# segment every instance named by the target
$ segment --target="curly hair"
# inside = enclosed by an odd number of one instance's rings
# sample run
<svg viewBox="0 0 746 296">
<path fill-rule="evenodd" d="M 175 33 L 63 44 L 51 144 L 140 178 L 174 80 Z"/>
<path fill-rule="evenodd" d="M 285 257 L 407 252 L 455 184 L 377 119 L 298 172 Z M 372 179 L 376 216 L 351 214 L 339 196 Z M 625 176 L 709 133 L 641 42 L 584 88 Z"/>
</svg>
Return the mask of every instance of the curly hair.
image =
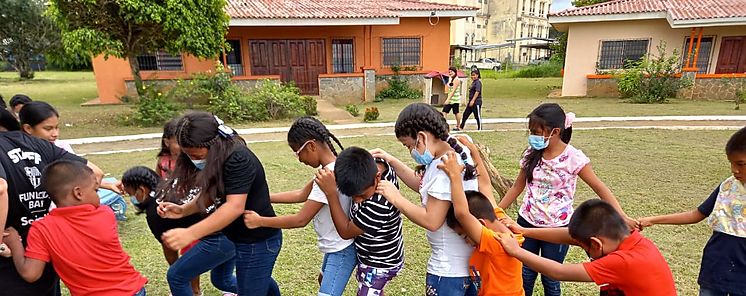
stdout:
<svg viewBox="0 0 746 296">
<path fill-rule="evenodd" d="M 156 191 L 161 180 L 160 176 L 153 170 L 144 166 L 137 166 L 130 168 L 124 172 L 121 180 L 122 184 L 126 187 L 133 188 L 137 188 L 141 186 L 145 186 L 147 188 L 152 192 Z M 138 207 L 137 214 L 142 213 L 144 207 Z M 144 204 L 151 202 L 152 201 L 148 200 Z"/>
<path fill-rule="evenodd" d="M 331 133 L 325 126 L 325 125 L 315 118 L 310 116 L 304 116 L 295 120 L 288 132 L 287 137 L 287 141 L 289 144 L 298 146 L 303 145 L 306 141 L 313 140 L 325 143 L 336 157 L 337 156 L 337 152 L 332 142 L 333 141 L 338 145 L 341 150 L 345 150 L 338 138 Z"/>
</svg>

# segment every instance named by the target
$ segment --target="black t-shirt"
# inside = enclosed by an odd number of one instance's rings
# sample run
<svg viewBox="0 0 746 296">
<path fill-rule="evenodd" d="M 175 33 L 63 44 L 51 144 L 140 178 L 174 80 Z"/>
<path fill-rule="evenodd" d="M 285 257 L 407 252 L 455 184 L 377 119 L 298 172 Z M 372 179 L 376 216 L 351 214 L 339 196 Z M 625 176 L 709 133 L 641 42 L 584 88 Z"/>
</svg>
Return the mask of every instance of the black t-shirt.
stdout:
<svg viewBox="0 0 746 296">
<path fill-rule="evenodd" d="M 8 182 L 8 216 L 5 227 L 14 227 L 25 241 L 32 222 L 42 218 L 48 214 L 51 199 L 41 185 L 41 173 L 46 165 L 56 160 L 65 159 L 86 163 L 87 161 L 58 147 L 47 141 L 30 136 L 19 131 L 0 132 L 0 163 L 3 168 L 0 172 L 0 177 Z M 28 284 L 19 277 L 10 258 L 0 257 L 0 294 L 7 295 L 48 295 L 57 281 L 50 264 L 41 279 L 33 284 Z"/>
<path fill-rule="evenodd" d="M 247 194 L 247 197 L 244 209 L 255 211 L 258 215 L 266 217 L 272 217 L 276 216 L 270 201 L 270 195 L 264 169 L 259 159 L 246 146 L 242 146 L 235 149 L 229 157 L 225 161 L 223 170 L 224 196 L 220 196 L 218 208 L 225 205 L 226 200 L 225 195 L 238 194 Z M 251 229 L 247 228 L 243 221 L 243 216 L 239 217 L 221 231 L 233 242 L 252 243 L 264 240 L 277 233 L 279 229 L 262 227 L 264 228 Z"/>
<path fill-rule="evenodd" d="M 163 243 L 161 237 L 164 232 L 176 228 L 187 228 L 197 223 L 202 220 L 202 216 L 200 214 L 196 214 L 179 219 L 168 219 L 160 217 L 157 213 L 158 204 L 150 198 L 144 205 L 147 223 L 150 230 L 154 237 L 161 243 Z"/>
<path fill-rule="evenodd" d="M 713 289 L 740 295 L 746 294 L 746 238 L 731 235 L 716 231 L 715 230 L 704 248 L 698 282 L 702 286 Z M 710 216 L 714 208 L 718 196 L 720 192 L 720 187 L 717 187 L 711 194 L 698 208 L 698 211 L 705 216 Z"/>
<path fill-rule="evenodd" d="M 468 98 L 469 102 L 472 100 L 476 92 L 479 92 L 475 104 L 477 105 L 481 105 L 482 103 L 482 85 L 481 80 L 476 80 L 474 81 L 473 81 L 469 90 L 469 96 Z"/>
</svg>

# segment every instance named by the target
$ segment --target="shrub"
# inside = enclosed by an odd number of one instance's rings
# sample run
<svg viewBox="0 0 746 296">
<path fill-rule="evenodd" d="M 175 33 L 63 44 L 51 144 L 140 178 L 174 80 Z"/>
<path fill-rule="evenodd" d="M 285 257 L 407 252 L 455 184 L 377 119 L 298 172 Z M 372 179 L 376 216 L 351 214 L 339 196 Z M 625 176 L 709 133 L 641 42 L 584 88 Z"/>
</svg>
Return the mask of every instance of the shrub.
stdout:
<svg viewBox="0 0 746 296">
<path fill-rule="evenodd" d="M 376 101 L 381 101 L 385 99 L 418 99 L 422 98 L 423 94 L 421 90 L 411 88 L 405 79 L 399 72 L 403 69 L 398 66 L 392 66 L 391 69 L 395 74 L 387 79 L 388 85 L 386 88 L 381 90 L 376 96 Z M 404 70 L 411 71 L 417 68 L 405 67 Z"/>
<path fill-rule="evenodd" d="M 513 77 L 518 78 L 528 78 L 551 77 L 561 77 L 562 64 L 556 61 L 551 61 L 549 62 L 525 67 L 517 71 L 513 75 Z"/>
<path fill-rule="evenodd" d="M 318 115 L 317 102 L 315 98 L 308 96 L 302 96 L 301 99 L 303 106 L 305 115 L 311 116 L 315 116 Z"/>
<path fill-rule="evenodd" d="M 295 117 L 304 113 L 305 109 L 299 89 L 293 85 L 284 85 L 268 80 L 263 80 L 253 89 L 246 94 L 238 87 L 232 84 L 225 89 L 219 92 L 223 96 L 211 98 L 208 111 L 212 112 L 222 118 L 232 121 L 262 121 L 272 119 L 279 119 Z"/>
<path fill-rule="evenodd" d="M 345 106 L 345 110 L 349 113 L 354 117 L 358 117 L 360 114 L 360 112 L 358 106 L 353 104 L 349 104 Z"/>
<path fill-rule="evenodd" d="M 378 108 L 376 107 L 370 107 L 365 109 L 364 117 L 364 121 L 367 122 L 373 121 L 377 120 L 380 114 Z"/>
<path fill-rule="evenodd" d="M 162 88 L 157 86 L 143 86 L 143 95 L 140 96 L 132 116 L 132 122 L 141 126 L 154 126 L 161 125 L 172 118 L 177 115 L 182 108 L 180 105 L 168 100 L 167 95 L 164 95 Z"/>
<path fill-rule="evenodd" d="M 649 57 L 644 57 L 642 60 L 628 63 L 627 69 L 617 73 L 616 78 L 619 83 L 619 90 L 622 96 L 629 97 L 632 103 L 665 103 L 668 99 L 676 96 L 679 90 L 691 85 L 691 81 L 687 79 L 679 77 L 680 63 L 680 57 L 675 49 L 671 56 L 666 55 L 666 45 L 662 41 L 657 47 L 658 53 Z"/>
</svg>

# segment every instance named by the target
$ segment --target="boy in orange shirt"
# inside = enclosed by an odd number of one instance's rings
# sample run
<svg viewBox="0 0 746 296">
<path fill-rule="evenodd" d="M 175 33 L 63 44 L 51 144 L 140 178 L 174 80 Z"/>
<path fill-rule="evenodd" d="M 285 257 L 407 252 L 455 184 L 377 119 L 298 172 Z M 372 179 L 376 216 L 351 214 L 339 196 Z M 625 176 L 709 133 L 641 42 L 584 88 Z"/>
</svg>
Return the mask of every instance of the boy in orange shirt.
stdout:
<svg viewBox="0 0 746 296">
<path fill-rule="evenodd" d="M 3 239 L 11 250 L 14 264 L 21 277 L 28 282 L 34 282 L 39 279 L 47 263 L 52 263 L 56 272 L 69 289 L 72 295 L 97 296 L 145 296 L 144 285 L 148 282 L 129 262 L 130 257 L 122 249 L 117 230 L 117 224 L 113 211 L 108 207 L 100 205 L 97 189 L 99 184 L 91 169 L 82 163 L 68 160 L 58 160 L 48 165 L 44 170 L 41 183 L 57 206 L 44 219 L 34 222 L 30 228 L 25 252 L 18 231 L 12 228 L 5 230 L 10 234 Z"/>
<path fill-rule="evenodd" d="M 495 233 L 510 233 L 509 229 L 497 219 L 507 216 L 503 210 L 496 206 L 492 192 L 492 187 L 477 148 L 463 138 L 459 140 L 470 149 L 478 172 L 479 187 L 480 191 L 464 191 L 461 173 L 464 167 L 457 162 L 457 156 L 453 151 L 447 154 L 439 168 L 446 172 L 451 180 L 452 206 L 446 217 L 446 223 L 470 243 L 476 247 L 469 261 L 472 282 L 476 287 L 480 296 L 524 296 L 522 277 L 522 265 L 520 261 L 507 254 L 495 237 Z"/>
</svg>

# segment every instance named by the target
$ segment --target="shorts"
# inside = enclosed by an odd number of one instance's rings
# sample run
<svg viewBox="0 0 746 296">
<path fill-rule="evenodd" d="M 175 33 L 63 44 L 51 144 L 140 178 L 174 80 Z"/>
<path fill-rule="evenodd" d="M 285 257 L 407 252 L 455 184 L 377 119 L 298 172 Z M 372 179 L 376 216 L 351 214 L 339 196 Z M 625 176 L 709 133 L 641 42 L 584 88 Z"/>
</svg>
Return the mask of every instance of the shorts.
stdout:
<svg viewBox="0 0 746 296">
<path fill-rule="evenodd" d="M 386 284 L 392 280 L 399 273 L 402 268 L 403 264 L 392 268 L 378 268 L 372 267 L 362 264 L 358 264 L 356 275 L 358 282 L 358 287 L 357 296 L 378 296 L 383 295 L 383 291 Z"/>
<path fill-rule="evenodd" d="M 453 110 L 453 114 L 458 114 L 460 113 L 459 108 L 460 103 L 454 103 L 452 104 L 447 104 L 443 106 L 442 112 L 446 114 L 450 113 L 451 110 Z"/>
</svg>

